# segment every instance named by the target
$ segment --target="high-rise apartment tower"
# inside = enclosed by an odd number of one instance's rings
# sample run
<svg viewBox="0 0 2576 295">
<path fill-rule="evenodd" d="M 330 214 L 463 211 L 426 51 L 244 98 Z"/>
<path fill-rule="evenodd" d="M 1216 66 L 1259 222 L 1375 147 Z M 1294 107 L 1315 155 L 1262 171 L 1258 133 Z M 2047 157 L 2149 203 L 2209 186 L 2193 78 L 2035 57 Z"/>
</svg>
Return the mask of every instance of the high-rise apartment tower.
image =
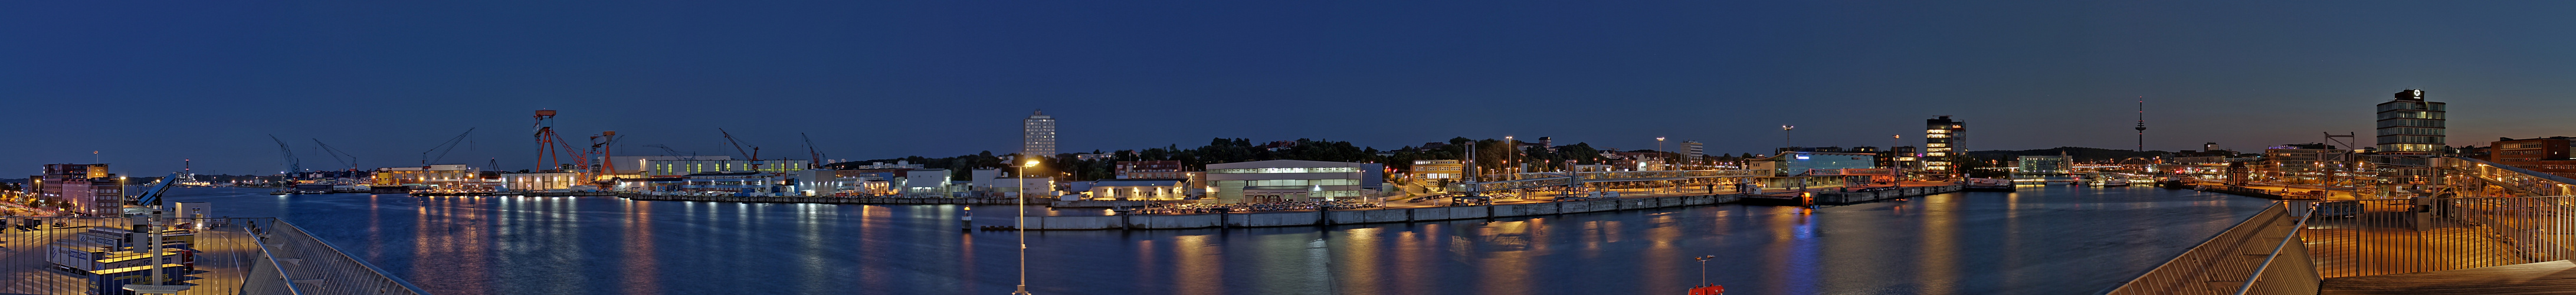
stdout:
<svg viewBox="0 0 2576 295">
<path fill-rule="evenodd" d="M 1057 153 L 1057 121 L 1049 115 L 1043 114 L 1042 110 L 1038 110 L 1024 120 L 1024 145 L 1020 154 L 1031 157 L 1054 157 Z"/>
</svg>

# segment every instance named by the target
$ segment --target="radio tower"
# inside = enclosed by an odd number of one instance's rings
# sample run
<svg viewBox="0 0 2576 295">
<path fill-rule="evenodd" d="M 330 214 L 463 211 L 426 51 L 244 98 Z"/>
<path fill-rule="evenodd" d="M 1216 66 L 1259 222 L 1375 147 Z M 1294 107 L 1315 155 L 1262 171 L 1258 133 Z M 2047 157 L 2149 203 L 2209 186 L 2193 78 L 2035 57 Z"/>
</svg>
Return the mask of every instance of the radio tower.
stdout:
<svg viewBox="0 0 2576 295">
<path fill-rule="evenodd" d="M 2137 132 L 2137 146 L 2136 151 L 2143 152 L 2143 131 L 2145 130 L 2143 116 L 2143 97 L 2141 96 L 2137 102 L 2137 121 L 2135 129 Z"/>
</svg>

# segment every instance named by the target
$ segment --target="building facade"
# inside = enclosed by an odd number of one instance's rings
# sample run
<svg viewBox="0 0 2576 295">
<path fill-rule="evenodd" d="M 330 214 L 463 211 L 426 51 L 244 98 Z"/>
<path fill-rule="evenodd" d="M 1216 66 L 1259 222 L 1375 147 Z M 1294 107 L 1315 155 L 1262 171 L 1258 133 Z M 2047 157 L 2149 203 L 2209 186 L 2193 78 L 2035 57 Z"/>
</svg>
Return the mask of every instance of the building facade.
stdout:
<svg viewBox="0 0 2576 295">
<path fill-rule="evenodd" d="M 2350 150 L 2327 148 L 2302 148 L 2291 146 L 2278 146 L 2265 150 L 2264 180 L 2282 184 L 2305 185 L 2348 185 L 2359 178 L 2358 173 L 2361 169 L 2356 164 Z"/>
<path fill-rule="evenodd" d="M 1334 200 L 1344 198 L 1368 197 L 1381 190 L 1384 177 L 1382 164 L 1291 160 L 1271 160 L 1207 165 L 1206 180 L 1211 197 L 1217 202 L 1238 203 L 1321 200 Z"/>
<path fill-rule="evenodd" d="M 108 172 L 108 164 L 46 164 L 42 175 L 32 176 L 30 189 L 36 199 L 59 204 L 64 211 L 89 216 L 113 216 L 122 212 L 123 194 L 123 176 Z"/>
<path fill-rule="evenodd" d="M 2393 100 L 2378 104 L 2377 123 L 2377 150 L 2383 154 L 2412 155 L 2429 155 L 2441 152 L 2446 147 L 2446 103 L 2426 101 L 2422 90 L 2410 89 L 2396 93 Z"/>
<path fill-rule="evenodd" d="M 1704 145 L 1698 141 L 1685 141 L 1681 142 L 1681 146 L 1685 156 L 1686 163 L 1697 163 L 1704 158 Z"/>
<path fill-rule="evenodd" d="M 1958 164 L 1964 161 L 1966 155 L 1965 144 L 1966 139 L 1964 121 L 1951 119 L 1949 115 L 1926 120 L 1926 143 L 1923 149 L 1924 169 L 1927 175 L 1935 176 L 1959 174 Z"/>
<path fill-rule="evenodd" d="M 1775 175 L 1782 176 L 1839 175 L 1843 169 L 1869 169 L 1878 168 L 1875 153 L 1812 152 L 1780 152 L 1768 158 L 1752 161 L 1753 169 L 1765 169 L 1774 171 Z"/>
<path fill-rule="evenodd" d="M 1463 178 L 1464 164 L 1459 160 L 1415 160 L 1407 171 L 1408 177 L 1418 181 L 1433 180 L 1448 180 L 1453 181 Z"/>
<path fill-rule="evenodd" d="M 1052 157 L 1057 154 L 1057 123 L 1055 118 L 1045 114 L 1041 110 L 1024 119 L 1023 125 L 1024 131 L 1022 155 L 1037 157 Z"/>
<path fill-rule="evenodd" d="M 693 174 L 705 173 L 752 172 L 789 173 L 806 169 L 811 160 L 763 160 L 759 161 L 745 160 L 648 160 L 644 161 L 645 177 L 675 177 Z"/>
<path fill-rule="evenodd" d="M 2491 151 L 2481 159 L 2499 164 L 2565 177 L 2576 178 L 2576 159 L 2571 159 L 2571 154 L 2576 154 L 2576 145 L 2571 144 L 2576 138 L 2558 137 L 2523 139 L 2511 139 L 2493 142 L 2490 147 Z"/>
<path fill-rule="evenodd" d="M 1185 180 L 1175 179 L 1142 179 L 1140 180 L 1103 180 L 1091 182 L 1085 190 L 1090 199 L 1097 200 L 1182 200 L 1187 196 L 1186 191 Z"/>
<path fill-rule="evenodd" d="M 376 169 L 368 185 L 377 187 L 394 186 L 405 186 L 412 187 L 416 190 L 442 192 L 459 191 L 478 186 L 473 184 L 483 182 L 478 169 L 462 164 L 440 164 L 414 167 L 384 167 Z"/>
<path fill-rule="evenodd" d="M 1120 161 L 1114 164 L 1115 179 L 1188 179 L 1184 166 L 1181 161 L 1173 160 L 1159 160 L 1157 161 Z"/>
<path fill-rule="evenodd" d="M 2069 156 L 2019 156 L 2016 161 L 2016 168 L 2013 174 L 2018 175 L 2043 176 L 2048 175 L 2063 175 L 2072 173 L 2072 162 Z"/>
</svg>

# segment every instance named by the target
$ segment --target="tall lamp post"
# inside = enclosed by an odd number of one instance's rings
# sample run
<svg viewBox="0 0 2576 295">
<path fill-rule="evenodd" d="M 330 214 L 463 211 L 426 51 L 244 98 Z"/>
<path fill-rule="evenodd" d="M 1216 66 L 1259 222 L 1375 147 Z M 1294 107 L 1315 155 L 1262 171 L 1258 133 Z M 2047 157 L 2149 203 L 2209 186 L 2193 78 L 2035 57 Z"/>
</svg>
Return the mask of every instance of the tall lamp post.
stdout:
<svg viewBox="0 0 2576 295">
<path fill-rule="evenodd" d="M 1509 152 L 1506 155 L 1504 162 L 1506 168 L 1511 169 L 1512 173 L 1516 174 L 1522 172 L 1515 163 L 1519 154 L 1518 144 L 1514 137 L 1507 135 L 1503 143 Z"/>
<path fill-rule="evenodd" d="M 1781 127 L 1784 132 L 1784 147 L 1794 147 L 1792 140 L 1792 130 L 1794 130 L 1795 126 L 1789 125 L 1782 125 Z"/>
<path fill-rule="evenodd" d="M 1033 293 L 1026 291 L 1026 252 L 1027 246 L 1025 241 L 1026 195 L 1025 180 L 1026 168 L 1035 166 L 1039 164 L 1036 159 L 1027 159 L 1023 165 L 1019 165 L 1017 181 L 1020 192 L 1016 194 L 1018 198 L 1018 214 L 1015 218 L 1016 223 L 1014 228 L 1017 233 L 1019 264 L 1018 274 L 1019 278 L 1019 283 L 1012 294 L 1019 295 L 1028 295 Z"/>
<path fill-rule="evenodd" d="M 1706 286 L 1710 285 L 1706 281 L 1706 262 L 1714 258 L 1713 254 L 1704 256 L 1692 258 L 1700 263 L 1700 283 L 1696 286 Z"/>
<path fill-rule="evenodd" d="M 1663 145 L 1667 137 L 1656 137 L 1657 142 L 1657 146 L 1656 150 L 1658 159 L 1665 163 L 1669 166 L 1670 164 L 1669 158 L 1664 155 Z"/>
</svg>

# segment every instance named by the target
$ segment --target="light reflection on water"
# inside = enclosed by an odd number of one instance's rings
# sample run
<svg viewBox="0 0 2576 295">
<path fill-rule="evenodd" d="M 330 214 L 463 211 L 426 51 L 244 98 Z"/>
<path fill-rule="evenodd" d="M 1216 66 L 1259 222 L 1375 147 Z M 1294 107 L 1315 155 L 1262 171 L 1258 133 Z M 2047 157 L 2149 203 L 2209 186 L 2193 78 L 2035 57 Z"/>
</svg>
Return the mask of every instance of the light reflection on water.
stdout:
<svg viewBox="0 0 2576 295">
<path fill-rule="evenodd" d="M 1030 287 L 1039 294 L 1671 294 L 1699 281 L 1697 256 L 1711 255 L 1708 279 L 1738 294 L 2050 294 L 2098 292 L 2154 266 L 2263 207 L 2265 200 L 2144 187 L 2098 189 L 2026 186 L 2022 193 L 1968 193 L 1818 209 L 1727 205 L 1453 222 L 1278 228 L 1135 231 L 1058 231 L 1029 233 Z M 1015 237 L 1009 232 L 963 232 L 956 206 L 882 206 L 631 201 L 613 198 L 445 197 L 340 194 L 275 197 L 253 189 L 188 189 L 173 193 L 173 201 L 213 201 L 217 215 L 282 217 L 356 255 L 438 294 L 790 294 L 847 293 L 919 294 L 1008 293 L 1016 282 Z M 1008 224 L 1009 206 L 980 206 L 979 225 Z M 1097 215 L 1097 209 L 1031 213 Z"/>
</svg>

